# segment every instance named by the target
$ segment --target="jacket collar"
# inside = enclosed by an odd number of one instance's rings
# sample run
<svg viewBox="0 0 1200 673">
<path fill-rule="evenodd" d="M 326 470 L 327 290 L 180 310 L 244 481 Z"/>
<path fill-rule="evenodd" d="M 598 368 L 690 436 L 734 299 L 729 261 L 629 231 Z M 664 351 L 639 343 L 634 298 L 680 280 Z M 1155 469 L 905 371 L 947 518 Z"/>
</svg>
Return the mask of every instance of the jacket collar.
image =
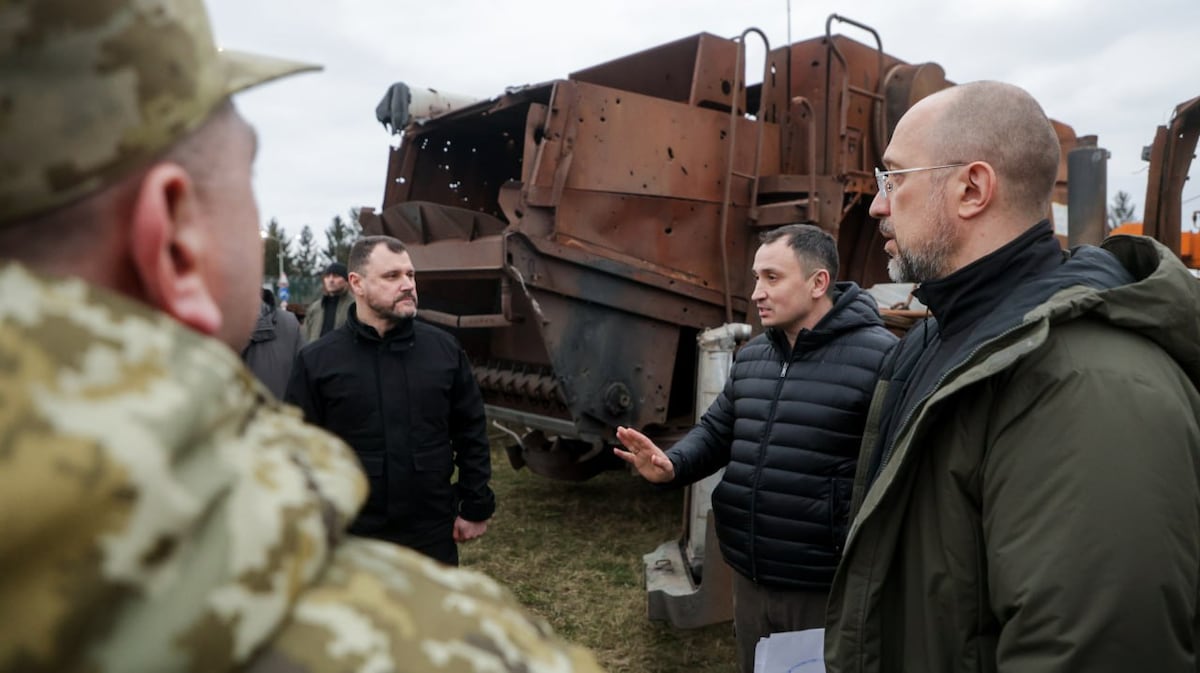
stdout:
<svg viewBox="0 0 1200 673">
<path fill-rule="evenodd" d="M 1003 302 L 1012 291 L 1030 278 L 1049 273 L 1064 262 L 1065 255 L 1054 235 L 1054 231 L 1048 220 L 1043 220 L 997 250 L 943 278 L 922 284 L 914 293 L 930 310 L 937 320 L 941 333 L 947 337 L 972 328 Z"/>
<path fill-rule="evenodd" d="M 1173 305 L 1173 314 L 1184 316 L 1190 328 L 1181 325 L 1177 330 L 1185 339 L 1200 338 L 1200 287 L 1169 250 L 1150 238 L 1125 236 L 1107 240 L 1102 248 L 1083 245 L 1072 250 L 1068 259 L 1048 274 L 1028 280 L 979 321 L 962 351 L 963 357 L 948 369 L 940 385 L 914 413 L 913 421 L 898 430 L 893 456 L 866 494 L 864 501 L 851 526 L 846 547 L 852 542 L 863 519 L 871 515 L 892 485 L 906 460 L 915 429 L 922 425 L 929 409 L 961 389 L 1006 370 L 1045 342 L 1052 324 L 1090 313 L 1124 328 L 1145 332 L 1158 316 L 1147 309 L 1147 304 Z M 1190 344 L 1193 381 L 1200 380 L 1200 363 L 1195 342 Z M 1187 369 L 1189 364 L 1162 341 L 1158 342 Z M 1126 316 L 1127 325 L 1113 319 L 1113 314 Z M 916 341 L 915 335 L 901 342 L 901 348 Z"/>
<path fill-rule="evenodd" d="M 356 340 L 377 344 L 390 350 L 396 351 L 409 350 L 415 342 L 414 318 L 404 319 L 381 336 L 377 332 L 374 327 L 365 324 L 358 320 L 356 314 L 356 304 L 351 304 L 348 310 L 345 327 L 349 330 Z"/>
</svg>

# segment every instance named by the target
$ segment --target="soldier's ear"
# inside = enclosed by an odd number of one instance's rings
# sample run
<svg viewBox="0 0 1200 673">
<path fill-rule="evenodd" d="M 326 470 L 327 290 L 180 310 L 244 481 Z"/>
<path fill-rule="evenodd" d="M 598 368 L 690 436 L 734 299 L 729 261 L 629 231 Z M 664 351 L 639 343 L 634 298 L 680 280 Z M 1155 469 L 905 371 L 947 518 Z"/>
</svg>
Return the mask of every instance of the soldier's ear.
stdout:
<svg viewBox="0 0 1200 673">
<path fill-rule="evenodd" d="M 209 281 L 213 261 L 207 258 L 214 253 L 210 236 L 205 226 L 195 184 L 184 168 L 172 163 L 158 163 L 149 169 L 140 182 L 131 212 L 130 245 L 134 267 L 148 303 L 202 334 L 215 336 L 221 328 L 222 316 Z"/>
</svg>

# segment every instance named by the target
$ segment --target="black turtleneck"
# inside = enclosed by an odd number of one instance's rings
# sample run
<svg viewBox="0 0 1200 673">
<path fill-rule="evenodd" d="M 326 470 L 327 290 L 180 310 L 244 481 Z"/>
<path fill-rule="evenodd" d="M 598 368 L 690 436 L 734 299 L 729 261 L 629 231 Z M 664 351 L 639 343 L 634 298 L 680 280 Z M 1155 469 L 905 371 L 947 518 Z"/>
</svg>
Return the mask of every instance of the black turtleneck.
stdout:
<svg viewBox="0 0 1200 673">
<path fill-rule="evenodd" d="M 1066 257 L 1048 220 L 1043 220 L 997 250 L 942 278 L 922 284 L 914 293 L 930 310 L 935 320 L 926 320 L 905 338 L 925 340 L 925 349 L 905 380 L 893 379 L 893 386 L 900 386 L 899 397 L 885 413 L 880 430 L 880 443 L 873 456 L 874 475 L 878 473 L 886 447 L 891 445 L 900 426 L 919 402 L 929 394 L 943 375 L 969 355 L 965 350 L 976 327 L 1015 290 L 1028 281 L 1051 271 L 1063 263 Z"/>
<path fill-rule="evenodd" d="M 320 336 L 325 335 L 334 329 L 336 320 L 336 310 L 342 294 L 327 294 L 322 297 L 323 318 Z"/>
</svg>

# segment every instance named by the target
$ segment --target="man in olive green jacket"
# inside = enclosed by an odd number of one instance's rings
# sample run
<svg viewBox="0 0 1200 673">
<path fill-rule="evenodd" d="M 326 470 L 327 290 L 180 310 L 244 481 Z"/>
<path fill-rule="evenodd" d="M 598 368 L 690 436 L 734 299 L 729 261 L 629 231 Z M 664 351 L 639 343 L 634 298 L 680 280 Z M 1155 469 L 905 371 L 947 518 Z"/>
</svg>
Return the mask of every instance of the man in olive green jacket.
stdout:
<svg viewBox="0 0 1200 673">
<path fill-rule="evenodd" d="M 881 222 L 894 280 L 923 283 L 917 292 L 934 316 L 913 328 L 889 358 L 875 396 L 856 481 L 853 521 L 831 596 L 825 658 L 830 672 L 1101 671 L 1196 671 L 1200 546 L 1200 285 L 1170 252 L 1150 239 L 1125 236 L 1063 254 L 1047 221 L 1036 223 L 1047 210 L 1060 153 L 1053 129 L 1035 100 L 1018 88 L 987 81 L 956 87 L 923 99 L 900 120 L 884 158 L 886 169 L 871 211 Z"/>
<path fill-rule="evenodd" d="M 338 262 L 332 262 L 321 272 L 323 295 L 312 302 L 306 309 L 303 327 L 304 343 L 311 343 L 345 323 L 350 306 L 354 303 L 354 296 L 349 292 L 348 279 L 348 270 L 345 264 Z"/>
</svg>

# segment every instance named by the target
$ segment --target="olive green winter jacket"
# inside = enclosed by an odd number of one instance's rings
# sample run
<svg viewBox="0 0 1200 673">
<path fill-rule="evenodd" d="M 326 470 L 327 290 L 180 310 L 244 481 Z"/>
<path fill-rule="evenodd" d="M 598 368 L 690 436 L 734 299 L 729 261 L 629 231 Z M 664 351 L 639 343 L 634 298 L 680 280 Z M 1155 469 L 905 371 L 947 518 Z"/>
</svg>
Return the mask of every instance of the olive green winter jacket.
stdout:
<svg viewBox="0 0 1200 673">
<path fill-rule="evenodd" d="M 860 459 L 851 529 L 832 592 L 825 654 L 830 673 L 1016 671 L 1197 671 L 1197 593 L 1200 589 L 1200 344 L 1200 284 L 1162 245 L 1143 237 L 1117 237 L 1104 244 L 1112 256 L 1092 247 L 1078 250 L 1057 271 L 1018 288 L 979 325 L 965 359 L 954 365 L 901 426 L 877 479 L 866 489 L 868 459 Z M 870 452 L 889 381 L 885 377 L 877 389 L 863 447 Z M 897 362 L 920 348 L 921 326 L 898 347 Z"/>
</svg>

